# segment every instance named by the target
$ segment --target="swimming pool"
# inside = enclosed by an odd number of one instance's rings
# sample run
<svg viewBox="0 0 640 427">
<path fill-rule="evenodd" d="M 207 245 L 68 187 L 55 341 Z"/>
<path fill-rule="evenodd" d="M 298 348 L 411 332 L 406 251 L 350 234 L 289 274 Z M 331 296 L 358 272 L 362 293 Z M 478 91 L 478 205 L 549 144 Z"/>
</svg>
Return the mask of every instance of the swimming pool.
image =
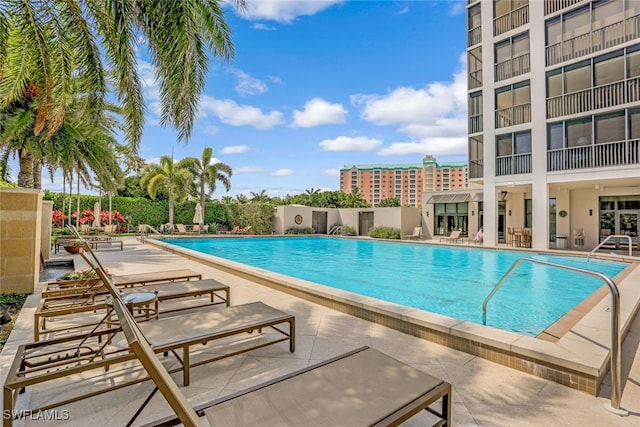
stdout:
<svg viewBox="0 0 640 427">
<path fill-rule="evenodd" d="M 588 261 L 574 257 L 472 248 L 427 245 L 365 240 L 316 237 L 260 238 L 169 239 L 164 242 L 200 252 L 351 292 L 459 319 L 482 324 L 482 302 L 517 258 L 526 256 L 600 272 L 612 278 L 626 267 L 627 263 L 601 260 Z M 566 271 L 526 263 L 521 265 L 491 301 L 488 312 L 487 325 L 531 336 L 537 335 L 603 285 L 601 280 Z"/>
</svg>

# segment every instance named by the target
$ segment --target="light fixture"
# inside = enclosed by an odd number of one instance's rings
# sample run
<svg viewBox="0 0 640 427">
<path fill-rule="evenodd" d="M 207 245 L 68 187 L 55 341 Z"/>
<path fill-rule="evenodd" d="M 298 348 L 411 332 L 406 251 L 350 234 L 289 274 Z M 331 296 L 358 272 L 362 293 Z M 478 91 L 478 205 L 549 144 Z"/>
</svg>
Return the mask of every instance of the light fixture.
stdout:
<svg viewBox="0 0 640 427">
<path fill-rule="evenodd" d="M 510 209 L 508 212 L 509 217 L 510 216 L 512 215 L 512 211 Z"/>
<path fill-rule="evenodd" d="M 426 216 L 429 217 L 429 212 L 427 209 L 426 214 Z"/>
<path fill-rule="evenodd" d="M 592 216 L 593 215 L 593 211 L 594 210 L 590 209 L 588 211 L 589 216 Z"/>
<path fill-rule="evenodd" d="M 471 214 L 473 216 L 474 216 L 474 212 L 472 209 Z"/>
</svg>

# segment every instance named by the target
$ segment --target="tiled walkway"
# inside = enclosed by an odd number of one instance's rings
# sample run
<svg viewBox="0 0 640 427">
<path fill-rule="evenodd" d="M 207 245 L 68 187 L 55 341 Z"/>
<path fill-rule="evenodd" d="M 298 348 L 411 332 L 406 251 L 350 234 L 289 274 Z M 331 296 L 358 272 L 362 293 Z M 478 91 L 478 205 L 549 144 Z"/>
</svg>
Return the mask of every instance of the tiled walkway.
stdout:
<svg viewBox="0 0 640 427">
<path fill-rule="evenodd" d="M 369 345 L 430 374 L 445 379 L 453 385 L 453 426 L 640 426 L 640 315 L 635 321 L 623 347 L 622 379 L 623 383 L 622 406 L 630 412 L 630 417 L 619 417 L 608 412 L 603 405 L 608 402 L 610 390 L 606 384 L 597 398 L 539 378 L 454 350 L 367 322 L 253 283 L 128 239 L 124 251 L 104 250 L 97 253 L 111 273 L 118 274 L 188 268 L 202 272 L 204 278 L 214 278 L 230 286 L 233 305 L 256 301 L 262 301 L 296 316 L 296 352 L 291 355 L 285 342 L 195 368 L 192 372 L 192 385 L 182 389 L 195 405 L 259 383 L 364 345 Z M 123 426 L 154 387 L 148 382 L 111 392 L 61 408 L 69 411 L 70 420 L 45 423 L 40 420 L 29 420 L 25 424 L 31 426 L 51 425 L 82 426 Z M 18 342 L 31 340 L 33 315 L 39 295 L 32 295 L 23 310 L 9 341 L 0 355 L 3 382 Z M 65 385 L 64 389 L 44 386 L 19 396 L 19 404 L 39 404 L 76 387 L 90 387 L 94 378 L 87 378 L 75 384 Z M 141 424 L 171 412 L 159 394 L 139 418 Z M 407 425 L 420 425 L 420 417 L 408 421 Z M 79 256 L 75 265 L 82 266 Z"/>
</svg>

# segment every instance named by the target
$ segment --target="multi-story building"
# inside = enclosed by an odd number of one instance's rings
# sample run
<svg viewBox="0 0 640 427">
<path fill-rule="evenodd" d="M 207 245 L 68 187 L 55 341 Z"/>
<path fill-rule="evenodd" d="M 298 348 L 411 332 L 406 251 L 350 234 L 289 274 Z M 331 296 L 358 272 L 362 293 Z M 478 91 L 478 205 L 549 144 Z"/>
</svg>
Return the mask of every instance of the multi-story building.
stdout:
<svg viewBox="0 0 640 427">
<path fill-rule="evenodd" d="M 483 186 L 482 200 L 475 206 L 478 211 L 476 228 L 483 226 L 485 243 L 492 245 L 506 239 L 513 228 L 531 229 L 533 248 L 564 247 L 591 249 L 607 235 L 627 235 L 636 241 L 640 205 L 640 0 L 499 0 L 493 1 L 467 0 L 469 183 Z"/>
<path fill-rule="evenodd" d="M 444 162 L 438 163 L 434 157 L 426 155 L 421 164 L 356 165 L 343 167 L 340 171 L 340 190 L 349 194 L 353 188 L 359 189 L 365 199 L 375 207 L 383 200 L 397 197 L 403 205 L 421 206 L 423 191 L 445 191 L 466 188 L 468 173 L 467 162 Z"/>
</svg>

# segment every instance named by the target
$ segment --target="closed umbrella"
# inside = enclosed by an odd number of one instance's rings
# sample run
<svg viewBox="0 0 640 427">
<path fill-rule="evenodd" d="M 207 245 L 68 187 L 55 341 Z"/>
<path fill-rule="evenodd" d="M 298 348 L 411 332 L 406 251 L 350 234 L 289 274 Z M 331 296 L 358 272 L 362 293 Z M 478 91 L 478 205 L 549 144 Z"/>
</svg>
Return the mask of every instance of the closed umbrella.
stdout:
<svg viewBox="0 0 640 427">
<path fill-rule="evenodd" d="M 202 208 L 200 204 L 197 204 L 195 208 L 195 213 L 193 219 L 193 224 L 197 224 L 201 226 L 203 222 Z"/>
<path fill-rule="evenodd" d="M 101 225 L 101 221 L 100 217 L 101 213 L 101 208 L 100 203 L 98 200 L 94 205 L 94 214 L 93 227 L 100 227 Z"/>
</svg>

